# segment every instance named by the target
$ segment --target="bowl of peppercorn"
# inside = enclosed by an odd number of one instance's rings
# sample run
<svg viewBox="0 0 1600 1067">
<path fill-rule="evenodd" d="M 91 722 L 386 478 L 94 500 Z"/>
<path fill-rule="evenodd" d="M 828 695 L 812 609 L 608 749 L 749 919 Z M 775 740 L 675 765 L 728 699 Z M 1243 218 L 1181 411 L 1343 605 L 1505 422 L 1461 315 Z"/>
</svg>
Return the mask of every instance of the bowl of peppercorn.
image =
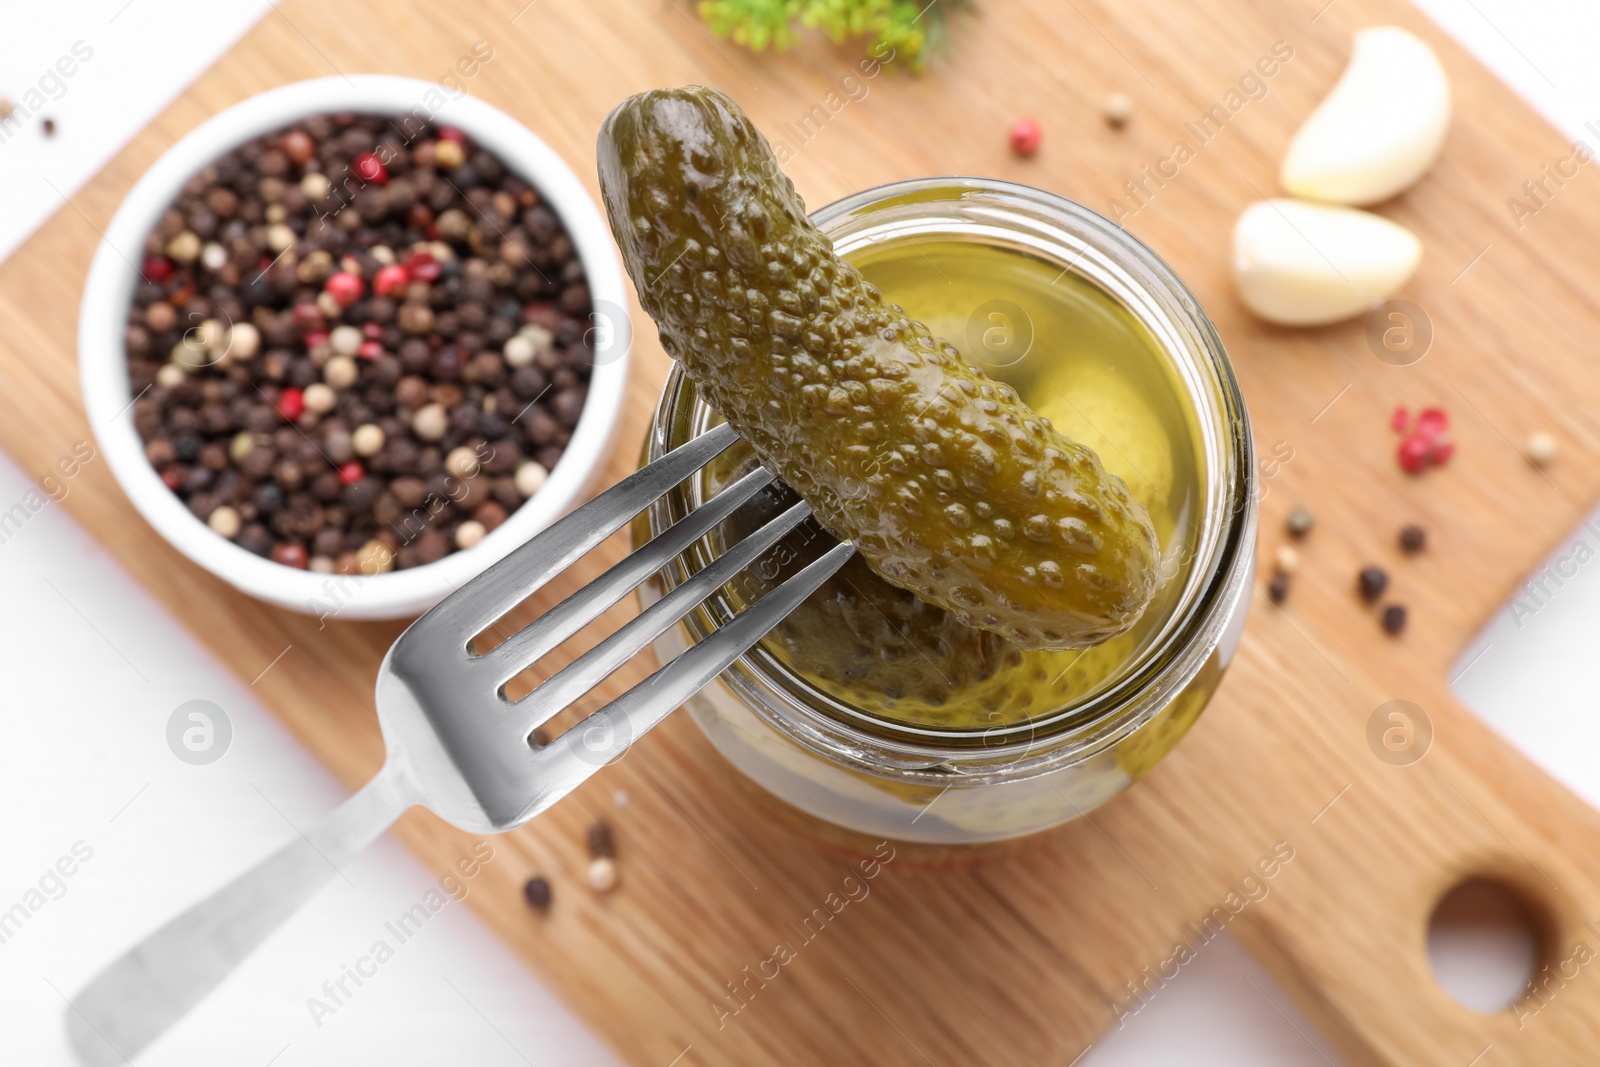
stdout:
<svg viewBox="0 0 1600 1067">
<path fill-rule="evenodd" d="M 118 481 L 146 520 L 189 558 L 248 594 L 299 611 L 352 618 L 404 617 L 424 610 L 580 502 L 608 454 L 623 397 L 630 339 L 621 272 L 606 224 L 584 185 L 557 153 L 511 116 L 472 97 L 415 79 L 369 75 L 298 82 L 248 99 L 206 122 L 172 147 L 135 185 L 108 227 L 89 274 L 79 321 L 80 372 L 90 423 Z"/>
</svg>

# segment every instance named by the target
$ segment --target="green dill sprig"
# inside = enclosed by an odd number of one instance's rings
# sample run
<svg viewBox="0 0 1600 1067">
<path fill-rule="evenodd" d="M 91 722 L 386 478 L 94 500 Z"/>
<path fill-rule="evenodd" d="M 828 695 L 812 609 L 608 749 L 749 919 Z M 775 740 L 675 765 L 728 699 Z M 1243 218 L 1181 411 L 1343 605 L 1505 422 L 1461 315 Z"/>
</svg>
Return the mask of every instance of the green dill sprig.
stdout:
<svg viewBox="0 0 1600 1067">
<path fill-rule="evenodd" d="M 948 11 L 965 4 L 966 0 L 753 0 L 699 0 L 698 12 L 714 33 L 758 53 L 770 47 L 780 51 L 796 43 L 804 29 L 820 30 L 836 43 L 867 38 L 869 54 L 884 61 L 903 60 L 913 69 L 922 70 L 937 43 L 945 37 Z"/>
</svg>

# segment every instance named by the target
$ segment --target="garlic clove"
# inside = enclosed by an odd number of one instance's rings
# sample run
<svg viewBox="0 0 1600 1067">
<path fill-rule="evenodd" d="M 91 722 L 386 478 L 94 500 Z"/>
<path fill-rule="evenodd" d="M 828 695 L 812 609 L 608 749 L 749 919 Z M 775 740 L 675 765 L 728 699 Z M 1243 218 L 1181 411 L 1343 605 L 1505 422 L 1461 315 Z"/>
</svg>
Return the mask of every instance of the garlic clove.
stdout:
<svg viewBox="0 0 1600 1067">
<path fill-rule="evenodd" d="M 1353 205 L 1375 204 L 1397 194 L 1416 182 L 1437 158 L 1446 136 L 1451 114 L 1451 94 L 1446 74 L 1436 54 L 1425 42 L 1399 27 L 1375 27 L 1356 33 L 1350 61 L 1342 77 L 1292 139 L 1280 172 L 1281 185 L 1292 194 L 1309 199 Z"/>
<path fill-rule="evenodd" d="M 1357 315 L 1393 294 L 1411 277 L 1421 260 L 1421 242 L 1407 229 L 1379 216 L 1356 209 L 1277 198 L 1252 204 L 1239 217 L 1233 232 L 1233 267 L 1236 286 L 1243 303 L 1260 318 L 1283 325 L 1307 326 L 1330 323 Z"/>
</svg>

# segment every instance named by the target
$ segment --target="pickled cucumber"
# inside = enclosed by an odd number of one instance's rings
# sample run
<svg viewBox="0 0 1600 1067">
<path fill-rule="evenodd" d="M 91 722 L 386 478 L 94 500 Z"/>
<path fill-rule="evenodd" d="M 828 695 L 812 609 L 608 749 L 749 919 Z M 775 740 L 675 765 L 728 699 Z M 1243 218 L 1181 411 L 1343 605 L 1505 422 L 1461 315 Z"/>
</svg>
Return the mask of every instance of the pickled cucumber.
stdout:
<svg viewBox="0 0 1600 1067">
<path fill-rule="evenodd" d="M 1184 403 L 1184 386 L 1159 340 L 1110 293 L 1083 276 L 1062 273 L 1062 261 L 926 229 L 854 246 L 848 257 L 867 280 L 940 336 L 967 337 L 974 311 L 1001 294 L 1017 306 L 1039 340 L 1031 358 L 989 369 L 1068 436 L 1094 447 L 1109 471 L 1123 478 L 1151 515 L 1163 550 L 1162 587 L 1132 630 L 1087 650 L 1022 650 L 994 633 L 962 627 L 949 614 L 882 580 L 856 556 L 763 639 L 758 653 L 829 707 L 835 702 L 902 725 L 985 733 L 1047 716 L 1088 699 L 1123 677 L 1158 636 L 1188 584 L 1200 532 L 1190 517 L 1206 490 L 1207 470 L 1196 463 L 1202 430 Z M 834 539 L 808 520 L 727 588 L 717 616 L 742 610 L 832 546 Z M 718 527 L 692 567 L 715 557 L 799 499 L 778 482 Z M 700 472 L 689 493 L 706 500 L 760 463 L 742 441 Z"/>
<path fill-rule="evenodd" d="M 995 381 L 880 295 L 816 230 L 761 134 L 732 100 L 714 90 L 690 87 L 631 96 L 605 119 L 598 144 L 600 182 L 611 225 L 642 304 L 658 326 L 663 346 L 772 471 L 810 503 L 818 522 L 835 537 L 852 542 L 873 572 L 973 627 L 998 633 L 1024 649 L 1061 649 L 1094 646 L 1132 627 L 1158 586 L 1159 544 L 1147 512 L 1089 448 L 1066 438 L 1024 404 L 1012 387 Z"/>
<path fill-rule="evenodd" d="M 990 683 L 1021 666 L 1023 653 L 998 634 L 965 626 L 947 612 L 879 578 L 857 554 L 773 629 L 766 646 L 804 675 L 835 693 L 907 720 L 956 726 L 942 710 L 950 703 L 952 712 L 976 700 L 989 699 L 991 713 L 1000 711 L 1003 695 L 990 690 Z M 741 602 L 755 601 L 820 556 L 834 541 L 810 520 L 794 529 L 741 578 L 732 591 Z M 793 490 L 775 482 L 744 505 L 715 532 L 722 548 L 748 535 L 795 503 Z M 758 461 L 742 444 L 714 462 L 709 471 L 713 484 L 724 485 L 753 468 Z M 1018 701 L 1006 692 L 1006 712 L 1015 712 Z"/>
</svg>

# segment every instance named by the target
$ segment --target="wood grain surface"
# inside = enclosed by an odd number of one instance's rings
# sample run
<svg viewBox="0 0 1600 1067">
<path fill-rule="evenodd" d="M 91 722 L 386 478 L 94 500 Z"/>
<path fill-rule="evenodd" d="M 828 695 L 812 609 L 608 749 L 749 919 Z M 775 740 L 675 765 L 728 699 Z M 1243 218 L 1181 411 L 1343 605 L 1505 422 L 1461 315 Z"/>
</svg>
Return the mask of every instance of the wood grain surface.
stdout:
<svg viewBox="0 0 1600 1067">
<path fill-rule="evenodd" d="M 1483 1017 L 1458 1006 L 1433 982 L 1423 948 L 1427 918 L 1438 897 L 1465 874 L 1490 874 L 1513 884 L 1542 918 L 1551 969 L 1599 944 L 1600 819 L 1455 705 L 1447 679 L 1457 649 L 1600 494 L 1600 372 L 1589 350 L 1600 316 L 1600 196 L 1582 171 L 1518 229 L 1505 202 L 1570 148 L 1561 137 L 1402 0 L 1073 0 L 992 0 L 956 19 L 955 45 L 934 72 L 863 79 L 786 166 L 812 206 L 887 180 L 948 173 L 992 175 L 1035 184 L 1102 209 L 1122 196 L 1126 225 L 1178 269 L 1216 321 L 1238 367 L 1263 453 L 1281 442 L 1293 455 L 1267 478 L 1262 540 L 1269 559 L 1288 508 L 1304 502 L 1318 515 L 1290 601 L 1279 611 L 1259 595 L 1232 673 L 1190 737 L 1148 780 L 1085 820 L 1014 846 L 935 865 L 902 851 L 855 902 L 765 986 L 745 980 L 849 872 L 855 859 L 760 803 L 681 715 L 551 813 L 501 842 L 472 899 L 485 921 L 633 1064 L 1069 1064 L 1174 971 L 1173 953 L 1215 909 L 1353 1063 L 1591 1064 L 1600 1045 L 1600 967 L 1578 965 L 1519 1010 Z M 694 80 L 730 91 L 767 131 L 780 131 L 840 87 L 859 53 L 822 42 L 759 58 L 713 39 L 683 5 L 617 0 L 353 0 L 340 4 L 285 0 L 0 268 L 0 445 L 37 473 L 89 434 L 77 389 L 74 335 L 79 293 L 99 234 L 129 186 L 174 140 L 223 107 L 282 82 L 343 72 L 394 72 L 437 80 L 479 39 L 495 49 L 469 90 L 526 122 L 593 184 L 594 135 L 603 114 L 629 91 Z M 1457 117 L 1441 161 L 1421 184 L 1380 210 L 1422 236 L 1427 258 L 1405 293 L 1432 321 L 1432 350 L 1414 366 L 1392 367 L 1373 356 L 1361 322 L 1297 333 L 1262 326 L 1244 314 L 1226 282 L 1228 230 L 1244 204 L 1275 191 L 1276 164 L 1292 131 L 1339 75 L 1354 29 L 1380 22 L 1408 26 L 1438 47 L 1456 90 Z M 246 680 L 293 647 L 254 687 L 299 738 L 353 788 L 379 768 L 382 752 L 370 695 L 376 666 L 401 624 L 318 623 L 244 599 L 179 556 L 139 519 L 102 463 L 90 463 L 66 505 L 120 562 Z M 1397 404 L 1447 406 L 1459 448 L 1449 467 L 1412 479 L 1397 471 L 1387 413 Z M 1368 717 L 1395 698 L 1416 702 L 1433 724 L 1432 750 L 1409 767 L 1381 762 L 1367 742 Z M 612 479 L 630 468 L 667 363 L 644 325 Z M 583 887 L 585 825 L 602 813 L 617 826 L 623 886 L 602 898 Z M 1358 567 L 1384 564 L 1413 621 L 1392 640 L 1351 591 Z M 445 870 L 471 842 L 429 815 L 413 812 L 396 831 L 431 868 Z M 1280 40 L 1293 52 L 1203 139 L 1187 128 L 1228 96 Z M 1010 156 L 1005 131 L 1024 112 L 1043 121 L 1045 146 L 1032 162 Z M 1562 439 L 1562 460 L 1541 475 L 1517 447 L 1538 428 Z M 557 904 L 541 919 L 521 902 L 521 881 L 538 871 L 554 880 Z M 1132 125 L 1118 134 L 1099 120 L 1100 101 L 1119 89 L 1137 101 Z M 1275 847 L 1294 853 L 1242 908 L 1242 882 Z M 1430 530 L 1429 552 L 1402 561 L 1394 535 L 1409 520 Z M 1195 151 L 1173 177 L 1148 178 L 1172 152 L 1181 139 Z M 753 991 L 734 1015 L 730 983 Z"/>
</svg>

